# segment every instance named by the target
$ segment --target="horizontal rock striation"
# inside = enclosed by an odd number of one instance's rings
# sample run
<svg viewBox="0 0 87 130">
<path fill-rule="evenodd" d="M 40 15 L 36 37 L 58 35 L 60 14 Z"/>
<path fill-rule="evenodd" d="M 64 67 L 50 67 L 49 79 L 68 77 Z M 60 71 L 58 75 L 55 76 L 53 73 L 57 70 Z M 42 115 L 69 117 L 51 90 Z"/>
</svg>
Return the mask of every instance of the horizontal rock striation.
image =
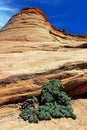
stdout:
<svg viewBox="0 0 87 130">
<path fill-rule="evenodd" d="M 14 42 L 7 42 L 5 41 L 4 43 L 0 42 L 1 46 L 0 47 L 1 51 L 0 56 L 0 105 L 8 104 L 9 103 L 20 102 L 24 100 L 29 97 L 36 96 L 40 95 L 42 87 L 44 83 L 52 78 L 56 78 L 62 80 L 64 87 L 65 85 L 64 91 L 66 91 L 72 98 L 83 97 L 87 95 L 87 49 L 85 48 L 77 48 L 73 43 L 73 47 L 71 48 L 64 47 L 61 43 L 40 43 L 34 43 Z"/>
<path fill-rule="evenodd" d="M 36 41 L 34 42 L 39 41 L 57 41 L 57 40 L 54 35 L 53 37 L 50 33 L 49 35 L 50 30 L 54 30 L 55 33 L 56 31 L 49 23 L 47 19 L 43 13 L 42 11 L 37 8 L 26 8 L 24 9 L 17 14 L 12 17 L 8 22 L 5 27 L 1 30 L 0 35 L 0 40 L 5 40 L 22 41 Z"/>
<path fill-rule="evenodd" d="M 84 36 L 77 36 L 69 35 L 65 36 L 62 31 L 58 31 L 51 26 L 48 21 L 43 12 L 36 8 L 26 8 L 21 11 L 10 19 L 6 25 L 0 32 L 0 105 L 17 102 L 21 102 L 27 98 L 30 97 L 37 95 L 36 96 L 40 95 L 42 87 L 44 83 L 52 78 L 56 78 L 62 80 L 63 84 L 66 87 L 62 90 L 66 91 L 71 98 L 86 97 L 87 97 L 87 42 L 86 35 Z"/>
<path fill-rule="evenodd" d="M 0 34 L 0 40 L 17 41 L 31 41 L 33 42 L 44 41 L 48 42 L 47 41 L 51 42 L 54 41 L 59 41 L 63 39 L 72 39 L 72 40 L 74 39 L 78 41 L 79 39 L 81 40 L 86 39 L 87 41 L 87 35 L 80 35 L 82 36 L 76 35 L 78 36 L 70 35 L 65 35 L 64 36 L 63 31 L 59 31 L 57 30 L 51 25 L 50 24 L 45 16 L 42 11 L 37 8 L 26 8 L 22 10 L 11 18 L 5 26 L 1 29 Z"/>
</svg>

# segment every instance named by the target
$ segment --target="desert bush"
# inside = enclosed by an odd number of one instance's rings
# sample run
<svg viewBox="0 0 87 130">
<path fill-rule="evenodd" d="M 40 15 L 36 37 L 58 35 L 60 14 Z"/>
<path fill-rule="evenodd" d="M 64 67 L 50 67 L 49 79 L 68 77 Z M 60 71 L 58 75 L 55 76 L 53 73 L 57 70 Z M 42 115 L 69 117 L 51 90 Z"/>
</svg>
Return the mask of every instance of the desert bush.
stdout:
<svg viewBox="0 0 87 130">
<path fill-rule="evenodd" d="M 68 35 L 67 31 L 65 30 L 67 29 L 64 29 L 62 30 L 64 35 Z"/>
<path fill-rule="evenodd" d="M 46 82 L 43 86 L 41 93 L 42 94 L 38 97 L 35 97 L 28 99 L 22 104 L 20 116 L 26 121 L 27 119 L 30 123 L 35 122 L 33 123 L 38 123 L 39 120 L 50 120 L 52 118 L 61 118 L 66 117 L 66 118 L 70 117 L 74 119 L 76 119 L 76 115 L 73 114 L 73 111 L 70 97 L 64 92 L 60 90 L 63 86 L 61 81 L 56 79 L 52 79 L 48 82 Z M 39 105 L 36 109 L 34 106 L 35 102 L 36 104 L 40 104 Z"/>
</svg>

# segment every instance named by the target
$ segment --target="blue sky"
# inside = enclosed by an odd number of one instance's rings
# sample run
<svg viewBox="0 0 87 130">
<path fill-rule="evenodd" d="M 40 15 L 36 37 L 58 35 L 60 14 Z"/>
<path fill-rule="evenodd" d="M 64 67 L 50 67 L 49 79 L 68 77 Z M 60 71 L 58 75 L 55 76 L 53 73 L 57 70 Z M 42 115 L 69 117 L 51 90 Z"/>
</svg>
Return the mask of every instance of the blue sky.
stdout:
<svg viewBox="0 0 87 130">
<path fill-rule="evenodd" d="M 15 14 L 22 9 L 28 7 L 37 7 L 41 9 L 45 14 L 51 24 L 57 29 L 65 29 L 69 32 L 67 33 L 76 34 L 87 34 L 87 0 L 0 0 L 0 28 L 2 28 L 7 22 L 11 17 L 11 16 Z"/>
</svg>

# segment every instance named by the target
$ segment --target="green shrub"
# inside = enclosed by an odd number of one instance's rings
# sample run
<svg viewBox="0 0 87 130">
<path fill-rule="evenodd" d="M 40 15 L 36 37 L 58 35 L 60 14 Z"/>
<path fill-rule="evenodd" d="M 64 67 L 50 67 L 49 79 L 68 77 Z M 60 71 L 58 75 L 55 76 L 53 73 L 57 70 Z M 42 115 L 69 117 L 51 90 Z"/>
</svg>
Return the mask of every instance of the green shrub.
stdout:
<svg viewBox="0 0 87 130">
<path fill-rule="evenodd" d="M 64 35 L 68 35 L 67 31 L 65 30 L 67 29 L 64 29 L 62 30 Z"/>
<path fill-rule="evenodd" d="M 22 104 L 20 116 L 26 121 L 27 119 L 30 123 L 35 122 L 33 123 L 38 123 L 39 120 L 50 120 L 52 118 L 57 118 L 66 117 L 66 118 L 70 117 L 74 119 L 76 119 L 76 117 L 73 113 L 72 105 L 71 104 L 71 100 L 70 98 L 65 92 L 61 91 L 61 89 L 63 86 L 61 81 L 56 79 L 51 79 L 50 81 L 45 83 L 43 86 L 43 87 L 40 97 L 35 97 L 28 99 Z M 35 103 L 38 104 L 39 104 L 39 105 L 36 109 L 34 105 Z"/>
</svg>

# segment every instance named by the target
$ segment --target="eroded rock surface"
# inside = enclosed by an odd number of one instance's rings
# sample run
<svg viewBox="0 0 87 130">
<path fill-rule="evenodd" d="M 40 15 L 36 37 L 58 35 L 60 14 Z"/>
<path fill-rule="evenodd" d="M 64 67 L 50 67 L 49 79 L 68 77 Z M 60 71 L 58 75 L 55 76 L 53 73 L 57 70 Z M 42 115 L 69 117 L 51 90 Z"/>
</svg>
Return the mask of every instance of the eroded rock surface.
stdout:
<svg viewBox="0 0 87 130">
<path fill-rule="evenodd" d="M 66 39 L 77 40 L 78 42 L 79 38 L 81 40 L 86 39 L 87 41 L 87 35 L 80 35 L 82 36 L 76 35 L 78 36 L 70 35 L 64 35 L 62 31 L 59 31 L 57 30 L 51 25 L 50 24 L 42 11 L 37 8 L 26 8 L 22 10 L 12 17 L 5 26 L 1 29 L 0 34 L 0 40 L 17 41 L 32 41 L 36 42 L 37 41 L 39 42 L 44 41 L 48 42 L 57 41 L 61 41 L 62 39 Z"/>
<path fill-rule="evenodd" d="M 6 25 L 0 32 L 0 130 L 29 130 L 27 129 L 35 130 L 37 129 L 40 130 L 87 130 L 87 92 L 87 35 L 64 35 L 62 31 L 58 31 L 52 27 L 43 13 L 43 12 L 36 8 L 28 8 L 21 11 L 10 19 Z M 67 119 L 63 118 L 59 119 L 53 119 L 50 121 L 41 121 L 37 124 L 25 122 L 19 117 L 19 104 L 12 104 L 15 103 L 21 102 L 29 97 L 40 95 L 43 84 L 47 81 L 51 79 L 51 78 L 55 78 L 60 79 L 65 87 L 63 90 L 66 91 L 69 96 L 73 98 L 81 98 L 85 97 L 85 99 L 72 100 L 73 108 L 76 115 L 78 119 L 74 120 L 69 118 Z"/>
<path fill-rule="evenodd" d="M 58 31 L 53 28 L 48 21 L 43 12 L 36 8 L 28 8 L 21 11 L 10 19 L 8 23 L 6 25 L 0 32 L 0 105 L 8 104 L 9 103 L 20 102 L 24 100 L 28 97 L 29 97 L 40 94 L 42 87 L 44 83 L 52 78 L 56 78 L 61 79 L 65 87 L 64 90 L 65 91 L 73 98 L 80 97 L 85 95 L 86 97 L 87 93 L 87 35 L 76 36 L 72 35 L 64 35 L 62 31 Z"/>
<path fill-rule="evenodd" d="M 62 46 L 64 45 L 57 43 L 49 43 L 51 42 L 43 43 L 36 43 L 24 42 L 26 43 L 20 42 L 3 42 L 5 43 L 0 42 L 1 53 L 0 54 L 0 105 L 8 103 L 17 102 L 22 101 L 29 97 L 40 94 L 42 86 L 45 82 L 52 78 L 56 78 L 62 80 L 63 83 L 65 87 L 64 89 L 70 96 L 74 98 L 87 93 L 87 49 L 77 48 L 66 48 Z"/>
</svg>

